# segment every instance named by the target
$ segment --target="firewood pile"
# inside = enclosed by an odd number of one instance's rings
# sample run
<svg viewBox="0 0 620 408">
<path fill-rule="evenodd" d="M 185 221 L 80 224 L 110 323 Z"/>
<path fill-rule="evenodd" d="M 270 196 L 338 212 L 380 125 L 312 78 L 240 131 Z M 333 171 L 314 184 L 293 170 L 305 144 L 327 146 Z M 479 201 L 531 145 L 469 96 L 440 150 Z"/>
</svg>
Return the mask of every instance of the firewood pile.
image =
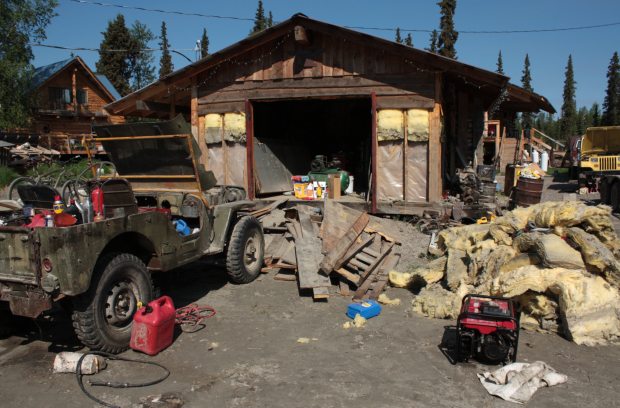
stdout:
<svg viewBox="0 0 620 408">
<path fill-rule="evenodd" d="M 311 291 L 314 299 L 327 299 L 330 295 L 330 287 L 337 286 L 338 293 L 343 296 L 352 296 L 354 300 L 377 299 L 388 282 L 388 273 L 397 265 L 400 258 L 399 243 L 381 231 L 381 226 L 371 221 L 367 213 L 351 209 L 332 200 L 326 200 L 323 213 L 317 208 L 305 205 L 299 205 L 285 210 L 275 209 L 260 219 L 266 234 L 273 236 L 266 249 L 264 272 L 275 271 L 274 279 L 298 282 L 300 293 Z"/>
</svg>

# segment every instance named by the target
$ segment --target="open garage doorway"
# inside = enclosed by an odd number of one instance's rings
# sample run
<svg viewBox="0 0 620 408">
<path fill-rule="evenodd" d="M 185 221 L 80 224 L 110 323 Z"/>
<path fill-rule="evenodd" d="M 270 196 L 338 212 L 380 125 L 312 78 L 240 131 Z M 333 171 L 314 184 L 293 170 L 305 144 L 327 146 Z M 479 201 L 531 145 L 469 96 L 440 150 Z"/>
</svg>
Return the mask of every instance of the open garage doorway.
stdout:
<svg viewBox="0 0 620 408">
<path fill-rule="evenodd" d="M 253 101 L 254 143 L 254 170 L 257 196 L 275 195 L 294 190 L 291 175 L 306 175 L 311 171 L 313 159 L 319 156 L 325 156 L 327 167 L 338 167 L 350 174 L 353 188 L 350 196 L 364 198 L 368 195 L 371 158 L 371 98 L 354 98 L 350 99 L 312 99 L 259 102 Z"/>
</svg>

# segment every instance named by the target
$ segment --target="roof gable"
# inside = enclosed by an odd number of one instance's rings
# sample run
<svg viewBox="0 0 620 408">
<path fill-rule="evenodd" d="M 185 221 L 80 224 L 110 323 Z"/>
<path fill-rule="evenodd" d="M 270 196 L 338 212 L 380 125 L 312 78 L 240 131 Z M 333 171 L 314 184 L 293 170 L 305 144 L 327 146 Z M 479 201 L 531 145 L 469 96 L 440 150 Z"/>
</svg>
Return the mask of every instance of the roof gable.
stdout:
<svg viewBox="0 0 620 408">
<path fill-rule="evenodd" d="M 55 77 L 72 65 L 77 64 L 83 71 L 95 84 L 99 88 L 100 88 L 111 101 L 115 101 L 121 98 L 120 95 L 106 76 L 102 74 L 95 74 L 78 55 L 76 57 L 69 59 L 60 61 L 44 66 L 36 68 L 31 85 L 33 90 L 40 88 L 53 78 Z"/>
</svg>

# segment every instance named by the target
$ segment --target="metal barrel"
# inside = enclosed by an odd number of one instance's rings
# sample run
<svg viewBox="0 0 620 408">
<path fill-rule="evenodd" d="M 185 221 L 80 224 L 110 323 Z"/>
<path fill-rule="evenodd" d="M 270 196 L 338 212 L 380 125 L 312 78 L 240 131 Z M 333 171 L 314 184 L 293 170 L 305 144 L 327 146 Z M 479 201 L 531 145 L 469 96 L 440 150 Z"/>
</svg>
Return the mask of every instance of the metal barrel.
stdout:
<svg viewBox="0 0 620 408">
<path fill-rule="evenodd" d="M 514 205 L 522 207 L 527 207 L 531 205 L 540 203 L 543 189 L 544 179 L 528 179 L 519 177 L 514 196 Z"/>
</svg>

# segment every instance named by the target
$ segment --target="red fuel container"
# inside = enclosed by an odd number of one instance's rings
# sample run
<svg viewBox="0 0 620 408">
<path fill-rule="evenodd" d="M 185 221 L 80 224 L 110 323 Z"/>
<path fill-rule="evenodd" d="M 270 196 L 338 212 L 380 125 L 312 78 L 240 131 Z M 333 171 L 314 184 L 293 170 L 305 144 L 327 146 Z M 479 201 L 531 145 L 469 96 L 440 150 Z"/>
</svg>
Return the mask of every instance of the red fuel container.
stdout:
<svg viewBox="0 0 620 408">
<path fill-rule="evenodd" d="M 135 313 L 133 321 L 130 343 L 130 347 L 134 350 L 142 352 L 151 355 L 155 355 L 172 344 L 176 314 L 174 305 L 172 299 L 167 296 L 163 296 L 151 302 L 146 306 L 141 308 Z"/>
</svg>

